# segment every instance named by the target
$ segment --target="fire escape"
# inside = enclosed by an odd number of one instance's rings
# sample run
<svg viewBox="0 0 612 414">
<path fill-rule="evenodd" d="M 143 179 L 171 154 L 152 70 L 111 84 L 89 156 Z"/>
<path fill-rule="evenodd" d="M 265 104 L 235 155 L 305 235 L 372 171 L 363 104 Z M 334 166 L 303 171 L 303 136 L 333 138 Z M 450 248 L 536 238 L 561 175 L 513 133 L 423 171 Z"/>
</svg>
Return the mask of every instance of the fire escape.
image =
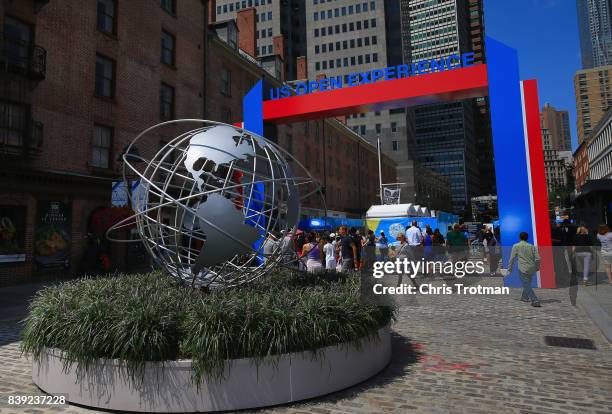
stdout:
<svg viewBox="0 0 612 414">
<path fill-rule="evenodd" d="M 37 158 L 41 154 L 43 139 L 43 124 L 35 120 L 32 115 L 32 93 L 38 84 L 45 79 L 47 51 L 34 43 L 34 26 L 7 15 L 4 19 L 4 23 L 0 37 L 0 160 L 17 162 Z M 33 1 L 34 10 L 38 11 L 48 1 Z"/>
</svg>

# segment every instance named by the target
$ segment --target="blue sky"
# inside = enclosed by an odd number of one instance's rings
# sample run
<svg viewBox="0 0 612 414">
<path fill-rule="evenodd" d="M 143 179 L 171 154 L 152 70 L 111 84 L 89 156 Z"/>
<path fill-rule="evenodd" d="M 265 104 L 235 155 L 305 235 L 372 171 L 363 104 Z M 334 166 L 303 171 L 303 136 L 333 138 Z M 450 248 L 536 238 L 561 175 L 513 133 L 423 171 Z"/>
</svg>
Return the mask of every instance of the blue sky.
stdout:
<svg viewBox="0 0 612 414">
<path fill-rule="evenodd" d="M 485 26 L 486 34 L 513 47 L 518 50 L 521 79 L 538 79 L 540 106 L 547 102 L 558 109 L 567 109 L 570 113 L 572 141 L 575 148 L 577 140 L 575 96 L 573 86 L 573 75 L 581 66 L 576 9 L 575 0 L 484 0 Z"/>
</svg>

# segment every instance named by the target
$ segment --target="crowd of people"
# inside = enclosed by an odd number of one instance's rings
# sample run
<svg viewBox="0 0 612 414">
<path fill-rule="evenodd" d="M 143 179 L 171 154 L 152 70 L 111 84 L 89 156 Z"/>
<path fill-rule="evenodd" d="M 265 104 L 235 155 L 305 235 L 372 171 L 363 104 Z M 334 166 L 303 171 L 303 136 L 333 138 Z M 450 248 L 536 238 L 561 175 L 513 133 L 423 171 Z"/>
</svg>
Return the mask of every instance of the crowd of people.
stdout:
<svg viewBox="0 0 612 414">
<path fill-rule="evenodd" d="M 539 270 L 540 256 L 537 248 L 528 242 L 529 234 L 521 231 L 519 239 L 512 247 L 507 270 L 500 267 L 502 256 L 499 229 L 484 225 L 471 239 L 466 227 L 456 224 L 448 227 L 446 238 L 438 228 L 433 229 L 428 225 L 423 229 L 414 221 L 403 230 L 395 235 L 396 242 L 391 243 L 383 230 L 377 237 L 372 230 L 365 231 L 352 227 L 340 226 L 336 232 L 304 232 L 300 230 L 288 234 L 281 240 L 264 244 L 264 255 L 273 253 L 275 243 L 281 243 L 282 254 L 288 259 L 284 263 L 293 263 L 301 269 L 310 272 L 333 270 L 341 272 L 369 269 L 376 260 L 386 261 L 395 259 L 457 261 L 466 259 L 470 251 L 470 245 L 477 245 L 488 265 L 491 276 L 498 274 L 507 276 L 516 266 L 523 286 L 522 301 L 531 302 L 532 306 L 541 307 L 540 302 L 531 286 L 534 275 Z M 568 274 L 575 275 L 581 269 L 583 284 L 589 284 L 589 276 L 595 257 L 600 257 L 609 282 L 612 286 L 612 233 L 607 225 L 601 224 L 595 233 L 584 226 L 576 226 L 566 221 L 554 226 L 551 233 L 553 246 L 564 248 L 554 250 L 555 270 L 558 274 L 560 266 L 566 266 Z M 560 252 L 562 257 L 559 265 Z"/>
<path fill-rule="evenodd" d="M 377 237 L 372 230 L 363 231 L 354 227 L 340 226 L 336 232 L 304 232 L 299 230 L 294 234 L 288 234 L 281 243 L 284 256 L 297 255 L 298 260 L 297 264 L 300 268 L 313 272 L 328 270 L 344 271 L 366 269 L 370 268 L 374 261 L 409 258 L 419 260 L 423 258 L 427 260 L 441 260 L 442 256 L 457 260 L 468 253 L 469 239 L 465 228 L 458 224 L 448 227 L 446 239 L 439 228 L 433 229 L 427 224 L 423 230 L 414 220 L 406 229 L 395 236 L 397 243 L 391 243 L 383 230 Z M 488 260 L 495 264 L 491 269 L 492 274 L 496 273 L 500 254 L 494 247 L 498 245 L 497 237 L 491 228 L 482 229 L 482 244 Z M 264 255 L 269 250 L 264 245 Z"/>
<path fill-rule="evenodd" d="M 364 230 L 353 227 L 340 226 L 337 231 L 305 232 L 298 230 L 294 233 L 287 234 L 283 241 L 267 242 L 264 246 L 264 256 L 273 252 L 273 244 L 282 243 L 284 255 L 297 257 L 297 266 L 313 273 L 324 269 L 341 271 L 356 270 L 370 267 L 374 261 L 401 258 L 423 258 L 427 260 L 441 260 L 445 257 L 451 260 L 458 260 L 467 255 L 470 245 L 477 247 L 488 264 L 491 275 L 498 274 L 501 255 L 499 228 L 484 226 L 474 235 L 470 235 L 465 227 L 457 223 L 447 228 L 446 238 L 438 228 L 433 229 L 427 224 L 423 230 L 414 220 L 405 230 L 395 235 L 397 242 L 391 243 L 383 230 L 377 237 L 372 230 Z M 584 284 L 589 284 L 589 277 L 598 249 L 609 282 L 612 284 L 612 233 L 607 225 L 603 224 L 594 233 L 584 226 L 576 226 L 567 221 L 552 228 L 552 246 L 564 246 L 566 262 L 570 272 L 576 272 L 579 264 Z"/>
</svg>

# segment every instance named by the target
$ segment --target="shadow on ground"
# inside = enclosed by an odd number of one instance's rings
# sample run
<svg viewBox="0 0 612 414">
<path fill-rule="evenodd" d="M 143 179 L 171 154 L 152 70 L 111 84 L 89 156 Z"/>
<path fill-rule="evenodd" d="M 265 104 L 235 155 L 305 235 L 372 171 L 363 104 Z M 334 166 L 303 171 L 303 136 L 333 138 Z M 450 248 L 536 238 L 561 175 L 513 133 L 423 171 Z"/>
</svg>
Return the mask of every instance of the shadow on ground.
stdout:
<svg viewBox="0 0 612 414">
<path fill-rule="evenodd" d="M 17 342 L 21 341 L 21 334 L 20 334 L 22 327 L 20 323 L 12 322 L 14 323 L 8 324 L 0 323 L 0 347 L 11 344 Z"/>
</svg>

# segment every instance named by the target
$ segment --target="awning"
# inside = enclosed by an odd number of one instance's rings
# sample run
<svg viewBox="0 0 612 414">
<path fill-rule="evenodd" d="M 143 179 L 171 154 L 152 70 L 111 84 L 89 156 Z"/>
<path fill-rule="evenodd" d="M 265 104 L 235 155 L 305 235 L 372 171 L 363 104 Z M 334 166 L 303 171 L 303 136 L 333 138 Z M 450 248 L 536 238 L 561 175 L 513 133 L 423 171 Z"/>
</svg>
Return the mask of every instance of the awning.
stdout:
<svg viewBox="0 0 612 414">
<path fill-rule="evenodd" d="M 420 206 L 416 206 L 413 204 L 410 203 L 406 204 L 382 205 L 374 205 L 369 208 L 366 214 L 366 218 L 380 218 L 403 217 L 417 217 L 422 216 L 422 209 Z"/>
</svg>

